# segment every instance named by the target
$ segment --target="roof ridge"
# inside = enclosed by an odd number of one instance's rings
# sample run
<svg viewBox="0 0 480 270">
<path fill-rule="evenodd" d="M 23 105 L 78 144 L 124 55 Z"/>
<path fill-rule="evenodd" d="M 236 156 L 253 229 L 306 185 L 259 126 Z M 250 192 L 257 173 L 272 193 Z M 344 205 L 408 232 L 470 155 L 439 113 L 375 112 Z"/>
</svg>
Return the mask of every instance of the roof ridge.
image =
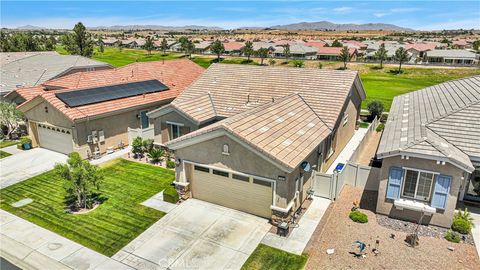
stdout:
<svg viewBox="0 0 480 270">
<path fill-rule="evenodd" d="M 468 154 L 463 151 L 463 150 L 459 148 L 454 144 L 450 142 L 442 136 L 436 132 L 432 129 L 426 126 L 425 128 L 432 132 L 432 133 L 436 135 L 447 142 L 450 145 L 457 149 L 464 154 L 468 156 Z"/>
<path fill-rule="evenodd" d="M 212 107 L 215 117 L 218 116 L 215 106 L 214 101 L 213 103 L 213 99 L 210 92 L 209 90 L 207 94 L 210 100 Z"/>
<path fill-rule="evenodd" d="M 300 94 L 297 94 L 302 100 L 310 109 L 320 120 L 331 132 L 333 130 L 313 109 L 305 100 Z"/>
</svg>

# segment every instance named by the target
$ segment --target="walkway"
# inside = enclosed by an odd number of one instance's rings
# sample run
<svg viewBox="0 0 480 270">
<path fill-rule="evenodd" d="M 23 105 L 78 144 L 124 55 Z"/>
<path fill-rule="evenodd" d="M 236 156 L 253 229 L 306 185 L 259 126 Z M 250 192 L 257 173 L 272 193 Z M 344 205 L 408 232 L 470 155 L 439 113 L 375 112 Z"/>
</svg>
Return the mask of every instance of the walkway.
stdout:
<svg viewBox="0 0 480 270">
<path fill-rule="evenodd" d="M 341 163 L 346 164 L 347 162 L 353 154 L 363 139 L 368 130 L 368 128 L 359 128 L 352 137 L 348 143 L 344 148 L 326 172 L 328 174 L 333 174 L 334 170 L 338 163 Z"/>
<path fill-rule="evenodd" d="M 96 159 L 90 160 L 90 163 L 94 165 L 98 165 L 112 160 L 118 158 L 119 158 L 125 155 L 129 152 L 130 152 L 131 148 L 132 147 L 128 146 L 123 149 L 113 152 L 114 153 L 104 155 L 98 159 Z"/>
<path fill-rule="evenodd" d="M 302 254 L 307 244 L 331 202 L 329 199 L 314 197 L 312 202 L 300 220 L 298 228 L 294 228 L 291 234 L 287 237 L 282 237 L 269 231 L 263 239 L 262 243 L 288 252 L 300 255 Z"/>
<path fill-rule="evenodd" d="M 23 269 L 109 269 L 133 269 L 124 264 L 110 258 L 92 250 L 32 223 L 0 209 L 0 236 L 1 240 L 0 251 L 0 255 L 12 263 Z"/>
<path fill-rule="evenodd" d="M 25 150 L 22 150 L 18 149 L 16 145 L 12 145 L 12 146 L 5 147 L 0 149 L 0 150 L 8 153 L 12 155 L 18 154 L 23 152 Z"/>
<path fill-rule="evenodd" d="M 141 203 L 142 205 L 161 211 L 165 213 L 169 213 L 171 211 L 176 207 L 177 207 L 177 204 L 170 203 L 163 200 L 163 191 L 164 193 L 163 189 L 162 191 L 153 196 L 145 201 Z"/>
<path fill-rule="evenodd" d="M 468 210 L 470 211 L 471 215 L 474 220 L 473 221 L 475 225 L 475 226 L 472 230 L 472 234 L 474 239 L 475 245 L 479 257 L 480 259 L 480 208 L 479 208 L 468 206 Z"/>
</svg>

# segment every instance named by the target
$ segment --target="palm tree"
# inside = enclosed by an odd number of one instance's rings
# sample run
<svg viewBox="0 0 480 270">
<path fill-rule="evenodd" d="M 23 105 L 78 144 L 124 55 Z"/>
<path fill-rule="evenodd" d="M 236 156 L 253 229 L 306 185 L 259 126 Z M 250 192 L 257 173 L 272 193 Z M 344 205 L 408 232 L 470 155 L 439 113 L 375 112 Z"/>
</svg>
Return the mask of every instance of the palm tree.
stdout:
<svg viewBox="0 0 480 270">
<path fill-rule="evenodd" d="M 401 69 L 402 63 L 406 62 L 410 60 L 409 52 L 402 47 L 398 48 L 395 53 L 394 59 L 399 62 L 399 66 L 398 73 L 399 75 L 401 73 Z"/>
<path fill-rule="evenodd" d="M 380 69 L 384 68 L 383 67 L 383 62 L 387 57 L 387 50 L 385 49 L 385 45 L 386 44 L 382 43 L 377 51 L 377 53 L 376 51 L 374 57 L 380 61 Z"/>
</svg>

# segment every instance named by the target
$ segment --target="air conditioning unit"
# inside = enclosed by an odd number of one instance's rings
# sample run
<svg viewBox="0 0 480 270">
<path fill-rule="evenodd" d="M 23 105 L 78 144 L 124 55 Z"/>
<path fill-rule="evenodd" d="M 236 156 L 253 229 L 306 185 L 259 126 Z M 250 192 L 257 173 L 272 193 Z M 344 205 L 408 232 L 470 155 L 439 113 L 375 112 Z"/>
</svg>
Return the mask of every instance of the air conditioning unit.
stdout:
<svg viewBox="0 0 480 270">
<path fill-rule="evenodd" d="M 87 138 L 87 143 L 91 143 L 89 144 L 93 143 L 93 136 L 92 135 L 88 135 Z"/>
<path fill-rule="evenodd" d="M 97 131 L 95 130 L 93 130 L 91 135 L 92 137 L 92 139 L 93 143 L 97 143 L 98 142 Z"/>
<path fill-rule="evenodd" d="M 99 130 L 98 133 L 98 138 L 99 142 L 103 142 L 105 141 L 105 137 L 104 132 L 103 130 Z"/>
</svg>

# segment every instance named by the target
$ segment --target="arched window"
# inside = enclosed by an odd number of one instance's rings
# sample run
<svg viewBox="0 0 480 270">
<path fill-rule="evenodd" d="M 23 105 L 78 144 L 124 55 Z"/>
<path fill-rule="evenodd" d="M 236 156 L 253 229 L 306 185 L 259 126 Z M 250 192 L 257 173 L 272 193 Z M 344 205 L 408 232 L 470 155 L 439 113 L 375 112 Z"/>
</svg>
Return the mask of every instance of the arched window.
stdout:
<svg viewBox="0 0 480 270">
<path fill-rule="evenodd" d="M 223 154 L 229 155 L 227 154 L 231 153 L 229 151 L 229 145 L 227 144 L 223 144 L 222 153 Z"/>
</svg>

